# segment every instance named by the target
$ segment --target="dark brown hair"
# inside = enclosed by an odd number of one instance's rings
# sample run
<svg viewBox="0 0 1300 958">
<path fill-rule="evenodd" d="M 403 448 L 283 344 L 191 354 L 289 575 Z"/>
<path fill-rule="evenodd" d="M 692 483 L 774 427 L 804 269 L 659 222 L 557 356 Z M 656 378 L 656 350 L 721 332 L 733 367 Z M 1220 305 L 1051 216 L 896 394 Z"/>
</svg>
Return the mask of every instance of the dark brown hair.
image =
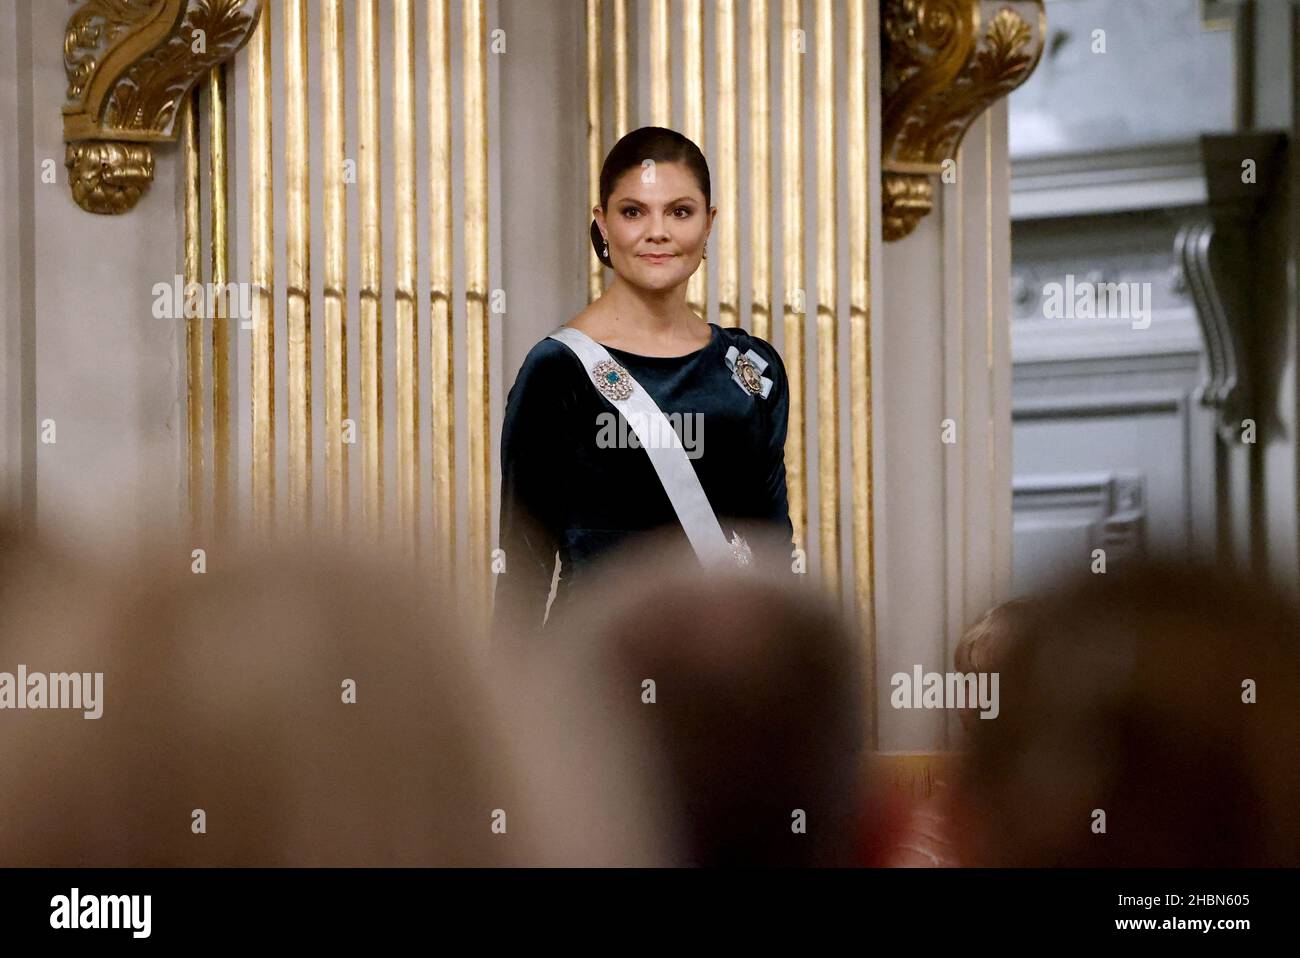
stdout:
<svg viewBox="0 0 1300 958">
<path fill-rule="evenodd" d="M 599 179 L 599 197 L 601 209 L 606 208 L 616 182 L 630 169 L 639 169 L 647 159 L 658 163 L 681 163 L 692 172 L 704 196 L 706 208 L 711 202 L 711 184 L 708 166 L 703 154 L 694 142 L 677 131 L 661 127 L 647 126 L 627 133 L 613 147 L 604 160 Z M 604 239 L 594 217 L 590 227 L 591 241 L 597 256 L 605 266 L 613 268 L 610 258 L 602 252 Z"/>
<path fill-rule="evenodd" d="M 834 607 L 815 593 L 798 587 L 789 572 L 757 567 L 741 573 L 699 569 L 682 540 L 659 531 L 607 558 L 588 588 L 588 596 L 571 605 L 542 654 L 553 659 L 576 657 L 574 688 L 555 698 L 584 700 L 611 725 L 644 735 L 639 753 L 645 780 L 660 784 L 659 802 L 681 822 L 682 842 L 675 865 L 726 866 L 842 866 L 859 862 L 868 806 L 862 661 L 855 638 Z M 809 823 L 806 834 L 793 828 L 797 811 Z M 649 699 L 647 680 L 653 680 L 654 697 Z"/>
<path fill-rule="evenodd" d="M 1012 632 L 1000 662 L 1002 708 L 996 720 L 975 722 L 957 806 L 964 864 L 984 866 L 1230 867 L 1300 865 L 1300 825 L 1293 811 L 1300 802 L 1300 764 L 1293 745 L 1300 736 L 1300 654 L 1295 605 L 1265 586 L 1220 569 L 1154 561 L 1121 574 L 1089 577 L 1038 599 L 1007 620 Z"/>
</svg>

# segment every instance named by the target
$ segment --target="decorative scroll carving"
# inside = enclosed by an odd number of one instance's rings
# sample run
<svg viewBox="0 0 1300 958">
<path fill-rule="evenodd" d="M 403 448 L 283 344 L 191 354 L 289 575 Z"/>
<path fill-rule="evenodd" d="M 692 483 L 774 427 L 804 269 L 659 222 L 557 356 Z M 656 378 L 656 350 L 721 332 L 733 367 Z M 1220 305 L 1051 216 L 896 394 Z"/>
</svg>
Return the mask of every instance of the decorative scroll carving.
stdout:
<svg viewBox="0 0 1300 958">
<path fill-rule="evenodd" d="M 176 119 L 184 97 L 209 69 L 231 58 L 253 33 L 264 0 L 84 0 L 68 21 L 64 43 L 64 62 L 68 79 L 67 100 L 63 108 L 67 159 L 74 199 L 89 212 L 115 214 L 131 209 L 153 179 L 152 143 L 176 141 Z"/>
<path fill-rule="evenodd" d="M 1119 472 L 1111 476 L 1106 491 L 1109 507 L 1101 525 L 1098 547 L 1104 549 L 1112 569 L 1144 556 L 1146 552 L 1146 535 L 1145 476 L 1139 473 Z"/>
<path fill-rule="evenodd" d="M 1046 27 L 1043 0 L 885 0 L 882 22 L 882 111 L 884 239 L 891 242 L 907 236 L 932 207 L 932 176 L 940 173 L 945 160 L 954 159 L 964 134 L 979 115 L 1026 80 L 1037 65 L 1044 45 Z"/>
<path fill-rule="evenodd" d="M 1223 238 L 1216 240 L 1216 227 L 1211 221 L 1199 221 L 1182 226 L 1175 239 L 1175 253 L 1194 302 L 1197 316 L 1205 343 L 1208 369 L 1206 379 L 1197 389 L 1196 398 L 1201 404 L 1216 410 L 1220 433 L 1228 440 L 1232 439 L 1245 415 L 1246 380 L 1241 362 L 1243 357 L 1238 326 L 1240 311 L 1231 306 L 1217 282 L 1215 265 L 1223 256 Z M 1234 240 L 1229 238 L 1229 245 L 1235 245 Z"/>
<path fill-rule="evenodd" d="M 1017 589 L 1029 593 L 1058 582 L 1077 568 L 1077 555 L 1090 555 L 1093 549 L 1103 549 L 1110 572 L 1144 558 L 1148 552 L 1148 515 L 1147 474 L 1141 471 L 1118 470 L 1101 472 L 1018 474 L 1013 480 L 1013 510 L 1019 536 L 1022 521 L 1026 530 L 1033 529 L 1017 567 Z"/>
<path fill-rule="evenodd" d="M 1182 226 L 1175 238 L 1175 256 L 1192 297 L 1205 344 L 1208 363 L 1207 379 L 1196 390 L 1199 403 L 1216 411 L 1218 432 L 1225 442 L 1237 443 L 1244 418 L 1253 418 L 1249 353 L 1245 339 L 1255 313 L 1256 268 L 1269 253 L 1261 240 L 1261 220 L 1278 183 L 1284 181 L 1284 138 L 1278 133 L 1256 132 L 1243 134 L 1205 135 L 1200 139 L 1209 205 L 1206 217 Z"/>
<path fill-rule="evenodd" d="M 912 231 L 921 218 L 929 214 L 933 207 L 933 183 L 926 173 L 894 173 L 886 172 L 883 183 L 882 202 L 883 215 L 882 228 L 885 239 L 890 241 L 904 237 Z"/>
<path fill-rule="evenodd" d="M 96 213 L 113 214 L 125 212 L 132 208 L 152 180 L 154 160 L 151 149 L 147 145 L 105 141 L 81 141 L 67 144 L 67 161 L 74 200 L 84 209 Z"/>
</svg>

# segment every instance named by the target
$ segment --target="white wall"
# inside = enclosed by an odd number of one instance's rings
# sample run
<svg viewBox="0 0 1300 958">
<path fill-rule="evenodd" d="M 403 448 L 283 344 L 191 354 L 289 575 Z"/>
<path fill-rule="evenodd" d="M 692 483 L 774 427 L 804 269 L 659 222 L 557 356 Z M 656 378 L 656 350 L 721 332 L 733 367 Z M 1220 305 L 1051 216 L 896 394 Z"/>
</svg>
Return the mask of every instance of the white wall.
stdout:
<svg viewBox="0 0 1300 958">
<path fill-rule="evenodd" d="M 178 273 L 178 213 L 175 197 L 175 149 L 159 148 L 155 183 L 134 211 L 122 216 L 96 216 L 79 209 L 72 200 L 65 167 L 61 109 L 64 99 L 63 34 L 70 6 L 36 0 L 6 0 L 4 22 L 18 25 L 6 38 L 3 108 L 13 118 L 17 135 L 0 140 L 4 186 L 4 423 L 3 470 L 7 494 L 13 495 L 25 468 L 36 482 L 22 487 L 21 509 L 42 526 L 86 547 L 102 546 L 118 523 L 131 530 L 155 518 L 179 516 L 181 486 L 182 370 L 179 363 L 183 330 L 177 322 L 152 318 L 153 285 Z M 41 443 L 39 433 L 44 420 L 54 421 L 56 443 Z M 40 178 L 45 161 L 53 161 L 58 182 L 45 184 Z M 31 63 L 30 85 L 16 74 Z"/>
<path fill-rule="evenodd" d="M 876 323 L 884 342 L 875 369 L 881 391 L 876 413 L 881 432 L 878 547 L 880 748 L 919 749 L 956 746 L 958 723 L 947 712 L 893 710 L 889 703 L 889 677 L 897 672 L 952 670 L 952 653 L 964 630 L 988 608 L 1010 597 L 1011 551 L 1010 368 L 1008 282 L 1010 260 L 1005 100 L 971 126 L 957 158 L 958 182 L 935 185 L 935 209 L 909 237 L 883 247 L 883 271 L 876 273 L 885 301 Z M 952 419 L 956 442 L 942 443 L 942 422 Z"/>
</svg>

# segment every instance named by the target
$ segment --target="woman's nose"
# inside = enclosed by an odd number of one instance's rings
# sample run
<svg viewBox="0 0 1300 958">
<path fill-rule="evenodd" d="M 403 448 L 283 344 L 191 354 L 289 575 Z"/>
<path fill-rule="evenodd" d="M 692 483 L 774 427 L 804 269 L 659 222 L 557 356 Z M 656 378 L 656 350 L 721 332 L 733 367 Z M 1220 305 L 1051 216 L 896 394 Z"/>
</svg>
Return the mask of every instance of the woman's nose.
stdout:
<svg viewBox="0 0 1300 958">
<path fill-rule="evenodd" d="M 668 232 L 666 225 L 667 218 L 662 214 L 657 214 L 651 216 L 650 223 L 650 231 L 652 236 L 656 237 L 667 238 Z"/>
</svg>

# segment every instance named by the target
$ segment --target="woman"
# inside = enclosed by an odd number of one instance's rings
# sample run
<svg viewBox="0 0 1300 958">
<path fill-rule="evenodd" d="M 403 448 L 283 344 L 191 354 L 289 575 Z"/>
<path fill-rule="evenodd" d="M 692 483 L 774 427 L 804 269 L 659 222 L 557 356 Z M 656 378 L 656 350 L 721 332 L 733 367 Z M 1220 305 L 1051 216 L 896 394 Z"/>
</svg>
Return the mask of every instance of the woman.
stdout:
<svg viewBox="0 0 1300 958">
<path fill-rule="evenodd" d="M 622 137 L 604 160 L 590 237 L 600 259 L 616 276 L 601 297 L 530 350 L 509 393 L 502 427 L 500 541 L 506 563 L 497 580 L 496 615 L 499 630 L 519 636 L 543 627 L 557 551 L 562 565 L 552 620 L 599 557 L 616 546 L 645 539 L 657 530 L 688 540 L 702 564 L 733 559 L 739 565 L 789 564 L 792 546 L 783 454 L 787 429 L 788 387 L 782 359 L 772 345 L 737 328 L 724 328 L 701 319 L 686 303 L 687 282 L 703 260 L 714 217 L 707 164 L 695 143 L 673 130 L 646 126 Z"/>
</svg>

